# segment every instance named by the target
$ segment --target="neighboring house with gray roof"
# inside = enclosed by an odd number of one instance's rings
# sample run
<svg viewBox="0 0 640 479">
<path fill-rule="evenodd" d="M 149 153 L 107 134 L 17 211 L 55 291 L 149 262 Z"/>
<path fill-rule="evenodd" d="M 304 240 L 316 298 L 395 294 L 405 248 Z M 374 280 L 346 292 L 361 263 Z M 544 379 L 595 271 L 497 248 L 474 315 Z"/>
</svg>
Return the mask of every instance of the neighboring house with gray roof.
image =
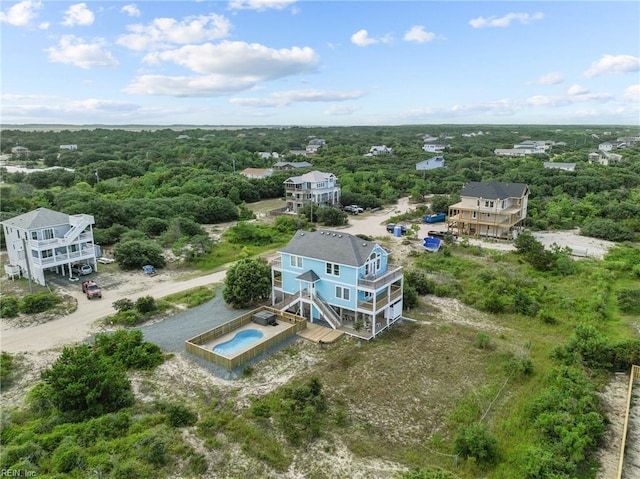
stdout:
<svg viewBox="0 0 640 479">
<path fill-rule="evenodd" d="M 273 164 L 273 168 L 277 170 L 287 170 L 292 169 L 309 168 L 313 166 L 312 164 L 306 161 L 297 162 L 285 161 L 280 161 Z"/>
<path fill-rule="evenodd" d="M 45 272 L 50 271 L 71 277 L 71 265 L 78 263 L 91 265 L 95 271 L 97 265 L 96 250 L 94 242 L 92 227 L 95 223 L 94 217 L 86 214 L 69 215 L 44 208 L 39 208 L 33 211 L 2 221 L 10 265 L 19 265 L 23 276 L 29 277 L 39 284 L 46 285 Z"/>
<path fill-rule="evenodd" d="M 289 212 L 297 213 L 299 209 L 309 204 L 321 206 L 338 206 L 340 203 L 340 187 L 334 174 L 317 171 L 313 171 L 299 176 L 293 176 L 284 181 L 286 206 Z"/>
<path fill-rule="evenodd" d="M 576 163 L 554 162 L 544 162 L 542 166 L 546 169 L 559 169 L 565 171 L 571 171 L 569 172 L 575 171 Z"/>
<path fill-rule="evenodd" d="M 520 183 L 485 182 L 469 182 L 460 193 L 461 201 L 450 206 L 448 218 L 450 230 L 459 235 L 481 236 L 508 239 L 514 238 L 526 218 L 529 192 L 528 185 Z"/>
<path fill-rule="evenodd" d="M 350 335 L 365 339 L 372 339 L 402 317 L 403 301 L 403 267 L 390 265 L 388 252 L 374 241 L 369 241 L 343 232 L 323 230 L 314 232 L 298 231 L 287 245 L 279 251 L 280 255 L 272 264 L 272 304 L 279 309 L 290 311 L 305 317 L 312 322 L 321 321 Z"/>
<path fill-rule="evenodd" d="M 590 164 L 597 163 L 603 166 L 609 166 L 610 164 L 620 162 L 623 158 L 621 154 L 613 153 L 600 149 L 597 151 L 591 152 L 588 156 L 588 161 Z"/>
</svg>

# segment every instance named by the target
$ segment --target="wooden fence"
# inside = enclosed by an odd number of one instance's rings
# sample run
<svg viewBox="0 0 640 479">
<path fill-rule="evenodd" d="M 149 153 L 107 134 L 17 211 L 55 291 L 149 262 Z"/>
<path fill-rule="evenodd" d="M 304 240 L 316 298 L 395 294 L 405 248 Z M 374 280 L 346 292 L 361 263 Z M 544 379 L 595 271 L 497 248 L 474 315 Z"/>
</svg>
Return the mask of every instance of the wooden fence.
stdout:
<svg viewBox="0 0 640 479">
<path fill-rule="evenodd" d="M 307 326 L 306 318 L 267 306 L 263 306 L 247 313 L 217 327 L 185 341 L 185 350 L 189 353 L 229 370 L 235 369 L 243 364 L 265 352 L 275 345 L 292 336 Z M 280 321 L 288 322 L 293 325 L 270 338 L 259 343 L 239 355 L 229 358 L 216 353 L 202 346 L 251 322 L 254 315 L 261 311 L 267 311 L 275 313 Z"/>
<path fill-rule="evenodd" d="M 620 479 L 622 478 L 624 462 L 626 442 L 632 400 L 634 384 L 635 380 L 640 380 L 640 366 L 633 365 L 631 369 L 628 390 L 626 406 L 626 411 L 622 435 L 622 439 L 619 463 L 616 479 Z"/>
</svg>

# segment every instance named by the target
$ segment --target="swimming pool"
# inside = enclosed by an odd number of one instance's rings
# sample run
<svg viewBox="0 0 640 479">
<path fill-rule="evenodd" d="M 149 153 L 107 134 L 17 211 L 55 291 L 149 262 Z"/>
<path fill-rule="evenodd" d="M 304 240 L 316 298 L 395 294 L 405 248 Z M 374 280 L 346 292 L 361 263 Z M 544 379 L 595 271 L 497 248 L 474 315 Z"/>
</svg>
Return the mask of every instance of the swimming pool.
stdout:
<svg viewBox="0 0 640 479">
<path fill-rule="evenodd" d="M 233 355 L 262 339 L 264 335 L 262 332 L 254 329 L 247 329 L 239 332 L 230 340 L 215 346 L 212 349 L 213 352 L 219 354 L 229 356 Z"/>
</svg>

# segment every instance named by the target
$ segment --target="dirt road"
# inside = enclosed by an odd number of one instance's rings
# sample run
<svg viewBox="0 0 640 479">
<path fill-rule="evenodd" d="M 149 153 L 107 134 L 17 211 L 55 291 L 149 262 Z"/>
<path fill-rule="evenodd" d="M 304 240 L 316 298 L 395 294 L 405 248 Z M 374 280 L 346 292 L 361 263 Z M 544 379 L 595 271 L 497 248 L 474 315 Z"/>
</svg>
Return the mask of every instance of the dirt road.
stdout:
<svg viewBox="0 0 640 479">
<path fill-rule="evenodd" d="M 223 282 L 225 275 L 225 270 L 214 273 L 182 281 L 176 280 L 167 275 L 160 274 L 153 277 L 144 277 L 137 273 L 132 281 L 126 281 L 116 288 L 109 288 L 102 299 L 96 300 L 87 300 L 77 286 L 70 294 L 78 300 L 78 308 L 74 313 L 58 319 L 27 328 L 11 327 L 2 322 L 1 339 L 2 350 L 11 353 L 41 351 L 63 346 L 63 345 L 83 340 L 96 330 L 95 325 L 96 321 L 115 312 L 112 304 L 115 300 L 126 297 L 134 300 L 142 296 L 149 295 L 158 298 L 199 286 Z"/>
</svg>

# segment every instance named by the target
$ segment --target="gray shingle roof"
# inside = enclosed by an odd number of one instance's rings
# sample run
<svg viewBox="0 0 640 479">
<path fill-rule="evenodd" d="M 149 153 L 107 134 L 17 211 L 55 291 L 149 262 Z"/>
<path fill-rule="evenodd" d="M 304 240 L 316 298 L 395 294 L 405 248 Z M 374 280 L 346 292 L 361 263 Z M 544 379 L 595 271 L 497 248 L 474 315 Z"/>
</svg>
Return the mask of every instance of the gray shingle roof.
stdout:
<svg viewBox="0 0 640 479">
<path fill-rule="evenodd" d="M 9 219 L 2 222 L 5 226 L 11 226 L 28 230 L 69 224 L 69 215 L 41 207 L 29 212 Z"/>
<path fill-rule="evenodd" d="M 286 253 L 341 264 L 352 266 L 362 266 L 366 261 L 376 246 L 375 242 L 367 241 L 347 233 L 323 230 L 314 232 L 302 231 L 298 231 L 287 245 L 279 251 Z"/>
<path fill-rule="evenodd" d="M 306 182 L 316 183 L 321 182 L 326 180 L 334 174 L 317 171 L 313 171 L 299 176 L 294 176 L 287 179 L 284 183 L 292 183 L 296 184 Z"/>
<path fill-rule="evenodd" d="M 521 183 L 485 182 L 469 182 L 463 189 L 460 194 L 461 196 L 491 199 L 497 199 L 518 198 L 523 196 L 528 190 L 528 185 Z"/>
</svg>

